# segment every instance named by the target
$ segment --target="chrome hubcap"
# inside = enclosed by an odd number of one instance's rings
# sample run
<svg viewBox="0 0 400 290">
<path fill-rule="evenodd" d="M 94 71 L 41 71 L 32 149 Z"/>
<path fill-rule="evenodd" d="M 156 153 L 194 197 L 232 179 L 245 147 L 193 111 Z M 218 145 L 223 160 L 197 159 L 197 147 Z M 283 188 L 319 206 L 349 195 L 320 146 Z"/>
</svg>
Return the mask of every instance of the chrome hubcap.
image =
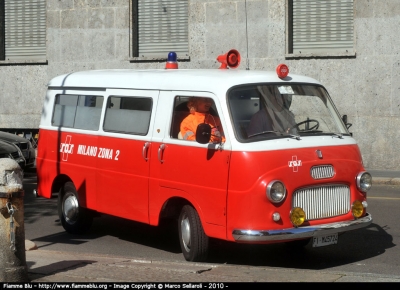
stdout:
<svg viewBox="0 0 400 290">
<path fill-rule="evenodd" d="M 188 217 L 185 215 L 182 220 L 181 223 L 181 235 L 183 244 L 186 251 L 189 252 L 190 250 L 191 243 L 190 234 L 190 225 Z"/>
<path fill-rule="evenodd" d="M 74 224 L 77 220 L 79 211 L 79 207 L 77 198 L 73 195 L 69 195 L 64 201 L 63 210 L 63 214 L 65 219 L 67 223 L 72 224 Z"/>
</svg>

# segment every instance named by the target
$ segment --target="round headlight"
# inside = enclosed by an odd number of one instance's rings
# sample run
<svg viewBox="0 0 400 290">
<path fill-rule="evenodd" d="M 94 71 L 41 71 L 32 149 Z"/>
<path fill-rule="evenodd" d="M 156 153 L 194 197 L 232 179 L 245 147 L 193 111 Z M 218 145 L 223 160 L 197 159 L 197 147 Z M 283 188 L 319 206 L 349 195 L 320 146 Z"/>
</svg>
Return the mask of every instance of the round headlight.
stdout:
<svg viewBox="0 0 400 290">
<path fill-rule="evenodd" d="M 359 173 L 356 179 L 357 181 L 357 186 L 359 190 L 365 193 L 372 187 L 372 176 L 367 172 L 363 172 Z"/>
<path fill-rule="evenodd" d="M 295 227 L 299 226 L 305 222 L 306 217 L 305 213 L 303 209 L 299 207 L 296 207 L 292 209 L 290 213 L 290 219 L 292 223 Z"/>
<path fill-rule="evenodd" d="M 274 203 L 278 203 L 282 201 L 285 197 L 286 193 L 286 189 L 283 183 L 279 181 L 275 180 L 269 183 L 267 187 L 267 197 L 270 201 Z"/>
</svg>

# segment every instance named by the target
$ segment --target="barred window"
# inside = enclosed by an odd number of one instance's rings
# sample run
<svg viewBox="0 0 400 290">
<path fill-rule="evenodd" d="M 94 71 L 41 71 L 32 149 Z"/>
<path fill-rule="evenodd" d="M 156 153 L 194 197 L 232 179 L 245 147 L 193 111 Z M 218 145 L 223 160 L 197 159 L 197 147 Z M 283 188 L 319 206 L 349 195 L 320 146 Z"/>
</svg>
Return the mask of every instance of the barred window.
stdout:
<svg viewBox="0 0 400 290">
<path fill-rule="evenodd" d="M 132 0 L 132 57 L 161 57 L 165 58 L 170 51 L 174 51 L 179 55 L 184 56 L 188 55 L 188 0 L 156 0 L 152 1 L 140 0 Z"/>
<path fill-rule="evenodd" d="M 22 1 L 8 0 L 0 0 L 0 60 L 13 61 L 44 61 L 46 58 L 46 0 L 26 0 Z"/>
<path fill-rule="evenodd" d="M 349 54 L 354 53 L 354 5 L 353 0 L 328 0 L 324 1 L 316 0 L 290 0 L 288 10 L 289 36 L 289 41 L 288 50 L 289 54 L 303 55 L 304 54 Z"/>
</svg>

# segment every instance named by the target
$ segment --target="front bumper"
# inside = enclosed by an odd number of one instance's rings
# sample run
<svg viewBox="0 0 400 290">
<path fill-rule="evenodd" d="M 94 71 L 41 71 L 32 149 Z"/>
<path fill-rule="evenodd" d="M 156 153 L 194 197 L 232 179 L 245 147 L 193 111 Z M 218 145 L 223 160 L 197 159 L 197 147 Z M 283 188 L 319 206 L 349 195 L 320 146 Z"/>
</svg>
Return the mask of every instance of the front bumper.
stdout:
<svg viewBox="0 0 400 290">
<path fill-rule="evenodd" d="M 372 217 L 368 212 L 366 216 L 355 220 L 310 226 L 277 230 L 234 230 L 232 234 L 236 242 L 257 242 L 280 241 L 288 241 L 298 239 L 310 238 L 316 236 L 338 233 L 359 229 L 367 226 L 372 223 Z"/>
</svg>

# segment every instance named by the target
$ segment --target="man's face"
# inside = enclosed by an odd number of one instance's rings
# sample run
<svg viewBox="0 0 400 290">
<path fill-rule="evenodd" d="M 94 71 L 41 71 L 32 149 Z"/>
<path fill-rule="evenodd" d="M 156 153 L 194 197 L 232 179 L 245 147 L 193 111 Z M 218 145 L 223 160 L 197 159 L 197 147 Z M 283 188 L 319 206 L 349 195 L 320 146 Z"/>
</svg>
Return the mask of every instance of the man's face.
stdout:
<svg viewBox="0 0 400 290">
<path fill-rule="evenodd" d="M 212 103 L 211 99 L 207 98 L 199 98 L 197 102 L 197 112 L 202 113 L 207 113 L 209 110 L 212 104 Z"/>
</svg>

